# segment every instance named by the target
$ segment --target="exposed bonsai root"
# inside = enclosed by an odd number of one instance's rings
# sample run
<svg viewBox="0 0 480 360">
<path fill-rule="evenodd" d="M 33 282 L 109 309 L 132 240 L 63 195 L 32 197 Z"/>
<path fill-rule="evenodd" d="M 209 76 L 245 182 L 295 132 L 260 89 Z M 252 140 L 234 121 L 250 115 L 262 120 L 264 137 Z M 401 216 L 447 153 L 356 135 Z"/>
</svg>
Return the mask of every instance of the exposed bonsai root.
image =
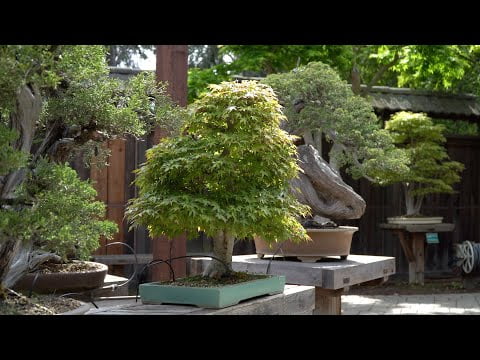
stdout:
<svg viewBox="0 0 480 360">
<path fill-rule="evenodd" d="M 202 276 L 216 279 L 220 279 L 222 277 L 228 276 L 231 272 L 231 270 L 226 268 L 225 265 L 218 261 L 214 259 L 213 259 L 206 268 L 203 273 Z"/>
</svg>

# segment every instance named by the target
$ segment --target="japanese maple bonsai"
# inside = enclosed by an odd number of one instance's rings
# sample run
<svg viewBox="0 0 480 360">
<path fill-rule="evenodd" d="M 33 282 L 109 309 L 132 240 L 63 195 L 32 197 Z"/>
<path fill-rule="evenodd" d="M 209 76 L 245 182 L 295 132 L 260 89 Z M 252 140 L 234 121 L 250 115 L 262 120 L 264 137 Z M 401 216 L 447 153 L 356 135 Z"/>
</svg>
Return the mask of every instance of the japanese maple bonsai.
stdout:
<svg viewBox="0 0 480 360">
<path fill-rule="evenodd" d="M 438 193 L 454 193 L 452 185 L 460 181 L 460 172 L 465 168 L 462 163 L 450 160 L 444 145 L 446 140 L 443 135 L 444 125 L 436 124 L 425 114 L 402 111 L 392 115 L 390 120 L 385 123 L 385 128 L 391 135 L 396 146 L 405 151 L 409 159 L 409 165 L 406 171 L 399 172 L 389 171 L 384 173 L 383 176 L 385 184 L 401 183 L 404 194 L 406 212 L 402 217 L 388 219 L 393 222 L 402 221 L 402 218 L 414 218 L 417 223 L 426 217 L 421 212 L 422 205 L 426 195 Z M 433 221 L 441 222 L 441 217 Z"/>
<path fill-rule="evenodd" d="M 300 204 L 289 191 L 289 181 L 297 176 L 299 169 L 295 159 L 296 149 L 291 137 L 278 126 L 285 117 L 274 93 L 269 86 L 250 81 L 240 83 L 228 82 L 210 86 L 210 91 L 193 104 L 191 117 L 186 121 L 181 135 L 164 139 L 157 145 L 147 151 L 147 161 L 138 171 L 136 181 L 139 191 L 138 197 L 132 200 L 126 212 L 135 225 L 147 226 L 152 237 L 164 235 L 174 237 L 186 231 L 195 237 L 200 229 L 213 238 L 213 255 L 221 261 L 213 259 L 203 273 L 203 277 L 217 279 L 231 275 L 232 252 L 235 238 L 244 238 L 258 235 L 270 242 L 278 242 L 289 239 L 300 241 L 308 239 L 304 229 L 296 219 L 307 214 L 308 207 Z"/>
<path fill-rule="evenodd" d="M 0 301 L 14 284 L 26 273 L 34 270 L 46 262 L 67 262 L 72 258 L 85 259 L 98 247 L 100 236 L 110 237 L 116 230 L 116 224 L 104 220 L 105 204 L 95 201 L 96 193 L 91 184 L 80 179 L 67 163 L 80 153 L 88 164 L 94 158 L 102 163 L 102 142 L 126 134 L 141 136 L 160 124 L 168 127 L 181 117 L 166 94 L 165 85 L 158 86 L 152 74 L 140 74 L 126 83 L 109 77 L 109 69 L 106 63 L 106 48 L 101 46 L 57 45 L 0 45 Z"/>
</svg>

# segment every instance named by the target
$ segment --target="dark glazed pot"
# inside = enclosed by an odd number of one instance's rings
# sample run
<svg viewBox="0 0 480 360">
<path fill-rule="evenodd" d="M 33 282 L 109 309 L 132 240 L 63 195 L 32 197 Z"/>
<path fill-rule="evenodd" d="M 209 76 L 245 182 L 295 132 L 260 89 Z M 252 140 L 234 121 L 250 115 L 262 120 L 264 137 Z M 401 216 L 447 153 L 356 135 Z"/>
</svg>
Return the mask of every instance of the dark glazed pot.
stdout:
<svg viewBox="0 0 480 360">
<path fill-rule="evenodd" d="M 37 273 L 30 273 L 25 275 L 14 285 L 14 289 L 21 290 L 31 290 L 36 293 L 44 294 L 51 293 L 58 293 L 77 292 L 96 289 L 103 286 L 108 270 L 108 266 L 104 264 L 91 262 L 85 262 L 96 265 L 100 268 L 94 270 L 79 272 L 38 273 L 37 279 L 35 280 Z"/>
</svg>

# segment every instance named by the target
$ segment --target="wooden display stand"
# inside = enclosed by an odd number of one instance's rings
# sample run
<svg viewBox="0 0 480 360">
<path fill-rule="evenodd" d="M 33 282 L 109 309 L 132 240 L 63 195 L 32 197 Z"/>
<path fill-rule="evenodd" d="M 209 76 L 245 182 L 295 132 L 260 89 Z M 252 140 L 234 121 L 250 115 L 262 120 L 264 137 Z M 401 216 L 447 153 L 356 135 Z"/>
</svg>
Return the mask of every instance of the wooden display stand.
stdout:
<svg viewBox="0 0 480 360">
<path fill-rule="evenodd" d="M 440 223 L 438 224 L 427 224 L 423 225 L 419 224 L 380 224 L 381 229 L 389 230 L 398 235 L 404 253 L 409 263 L 409 284 L 424 284 L 425 254 L 425 243 L 426 233 L 450 232 L 454 230 L 454 224 L 446 223 Z"/>
<path fill-rule="evenodd" d="M 233 257 L 232 266 L 234 271 L 245 271 L 250 273 L 265 274 L 285 275 L 287 284 L 315 286 L 315 304 L 314 315 L 341 315 L 341 297 L 346 287 L 377 279 L 386 279 L 395 273 L 395 257 L 358 255 L 349 255 L 345 261 L 337 258 L 326 258 L 316 263 L 307 263 L 296 261 L 288 261 L 278 257 L 273 260 L 267 256 L 261 260 L 255 255 L 242 255 Z M 192 275 L 202 273 L 203 269 L 207 266 L 211 258 L 191 258 L 190 269 Z"/>
</svg>

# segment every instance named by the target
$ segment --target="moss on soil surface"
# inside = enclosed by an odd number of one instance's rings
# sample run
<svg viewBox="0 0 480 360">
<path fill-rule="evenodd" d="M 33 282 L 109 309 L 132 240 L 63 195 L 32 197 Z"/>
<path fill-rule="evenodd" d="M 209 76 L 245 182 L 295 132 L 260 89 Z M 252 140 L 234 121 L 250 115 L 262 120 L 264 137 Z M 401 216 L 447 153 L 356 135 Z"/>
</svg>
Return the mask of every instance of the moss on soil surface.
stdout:
<svg viewBox="0 0 480 360">
<path fill-rule="evenodd" d="M 170 281 L 161 282 L 161 284 L 166 285 L 178 286 L 201 287 L 214 287 L 237 284 L 239 283 L 267 278 L 269 275 L 259 275 L 251 274 L 243 272 L 234 272 L 227 276 L 223 277 L 219 279 L 207 278 L 200 275 L 192 276 L 178 279 L 174 282 Z"/>
<path fill-rule="evenodd" d="M 86 272 L 101 269 L 101 266 L 97 264 L 87 263 L 80 261 L 73 260 L 72 262 L 59 264 L 48 262 L 50 263 L 45 263 L 39 266 L 39 273 L 54 273 L 77 272 Z"/>
<path fill-rule="evenodd" d="M 56 296 L 54 295 L 38 295 L 34 294 L 31 298 L 29 298 L 19 293 L 9 291 L 5 299 L 0 299 L 0 315 L 54 315 L 73 310 L 81 306 L 82 302 L 69 298 Z"/>
</svg>

